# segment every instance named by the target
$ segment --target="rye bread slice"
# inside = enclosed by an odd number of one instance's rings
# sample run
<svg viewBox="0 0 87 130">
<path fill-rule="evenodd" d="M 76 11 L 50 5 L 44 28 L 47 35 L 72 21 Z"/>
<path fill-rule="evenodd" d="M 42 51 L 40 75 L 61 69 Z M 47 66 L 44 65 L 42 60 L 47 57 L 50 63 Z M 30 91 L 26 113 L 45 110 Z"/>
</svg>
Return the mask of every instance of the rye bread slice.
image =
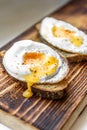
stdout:
<svg viewBox="0 0 87 130">
<path fill-rule="evenodd" d="M 55 47 L 49 43 L 40 36 L 41 41 L 49 46 L 54 49 L 58 51 L 66 58 L 67 58 L 70 63 L 75 62 L 87 61 L 87 54 L 80 54 L 67 52 L 63 50 L 61 50 L 56 47 Z M 42 24 L 38 23 L 36 26 L 37 31 L 40 31 L 40 25 Z"/>
<path fill-rule="evenodd" d="M 66 79 L 63 80 L 58 83 L 52 84 L 36 84 L 31 87 L 32 88 L 32 92 L 37 96 L 44 98 L 55 100 L 60 99 L 64 96 L 65 92 L 66 87 L 67 89 L 68 83 Z"/>
</svg>

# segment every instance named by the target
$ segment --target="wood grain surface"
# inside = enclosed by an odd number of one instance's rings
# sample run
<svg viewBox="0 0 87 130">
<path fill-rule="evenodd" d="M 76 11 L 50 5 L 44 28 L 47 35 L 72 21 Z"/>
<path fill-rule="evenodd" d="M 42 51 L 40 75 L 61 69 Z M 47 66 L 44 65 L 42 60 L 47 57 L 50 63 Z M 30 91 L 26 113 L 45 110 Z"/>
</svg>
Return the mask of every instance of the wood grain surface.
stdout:
<svg viewBox="0 0 87 130">
<path fill-rule="evenodd" d="M 23 83 L 16 80 L 9 76 L 4 69 L 2 65 L 2 59 L 0 59 L 0 108 L 9 114 L 19 118 L 20 119 L 25 121 L 25 122 L 30 124 L 41 130 L 58 130 L 62 129 L 64 125 L 73 113 L 75 110 L 85 97 L 87 93 L 87 62 L 75 63 L 70 64 L 70 71 L 67 77 L 66 77 L 68 81 L 68 86 L 66 90 L 66 93 L 63 99 L 55 101 L 44 99 L 39 98 L 34 96 L 29 99 L 24 98 L 22 95 L 23 91 L 27 88 L 26 87 Z M 87 33 L 87 0 L 73 0 L 68 4 L 59 10 L 58 10 L 50 15 L 49 16 L 66 21 L 72 24 Z M 36 41 L 40 41 L 39 33 L 34 24 L 34 26 L 29 29 L 25 32 L 7 44 L 7 45 L 0 49 L 1 50 L 8 49 L 14 42 L 25 39 L 31 39 Z"/>
</svg>

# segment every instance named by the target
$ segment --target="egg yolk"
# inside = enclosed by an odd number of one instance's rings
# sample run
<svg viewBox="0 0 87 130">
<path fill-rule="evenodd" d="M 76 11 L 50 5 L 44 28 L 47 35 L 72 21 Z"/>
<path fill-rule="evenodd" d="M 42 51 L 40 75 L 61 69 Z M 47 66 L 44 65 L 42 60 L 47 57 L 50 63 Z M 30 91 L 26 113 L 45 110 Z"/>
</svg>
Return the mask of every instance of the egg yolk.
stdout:
<svg viewBox="0 0 87 130">
<path fill-rule="evenodd" d="M 54 26 L 52 29 L 53 34 L 54 36 L 59 38 L 60 36 L 60 38 L 63 37 L 70 38 L 71 43 L 78 47 L 82 45 L 83 41 L 83 40 L 81 36 L 77 36 L 73 35 L 75 34 L 75 32 L 64 28 L 65 27 L 58 27 Z"/>
<path fill-rule="evenodd" d="M 48 76 L 50 76 L 54 74 L 55 74 L 56 70 L 57 70 L 59 61 L 54 57 L 53 56 L 49 56 L 43 53 L 29 52 L 31 53 L 25 53 L 23 57 L 23 64 L 29 64 L 31 67 L 30 72 L 31 70 L 31 74 L 27 75 L 24 76 L 25 81 L 27 82 L 27 86 L 28 88 L 23 94 L 23 96 L 28 98 L 32 96 L 33 94 L 31 88 L 32 85 L 39 82 L 41 78 Z"/>
</svg>

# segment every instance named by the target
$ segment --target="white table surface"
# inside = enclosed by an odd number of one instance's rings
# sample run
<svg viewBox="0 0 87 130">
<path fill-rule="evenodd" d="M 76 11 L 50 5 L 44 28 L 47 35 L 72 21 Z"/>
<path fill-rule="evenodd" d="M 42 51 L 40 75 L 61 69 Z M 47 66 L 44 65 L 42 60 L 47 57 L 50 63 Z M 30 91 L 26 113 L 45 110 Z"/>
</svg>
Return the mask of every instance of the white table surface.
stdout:
<svg viewBox="0 0 87 130">
<path fill-rule="evenodd" d="M 24 31 L 40 19 L 44 16 L 45 16 L 56 9 L 60 7 L 69 0 L 0 0 L 0 32 L 0 47 L 1 47 Z M 80 117 L 76 121 L 72 127 L 71 130 L 87 130 L 87 108 L 85 108 L 85 109 L 82 113 Z M 11 130 L 11 129 L 7 127 L 0 123 L 0 130 Z"/>
</svg>

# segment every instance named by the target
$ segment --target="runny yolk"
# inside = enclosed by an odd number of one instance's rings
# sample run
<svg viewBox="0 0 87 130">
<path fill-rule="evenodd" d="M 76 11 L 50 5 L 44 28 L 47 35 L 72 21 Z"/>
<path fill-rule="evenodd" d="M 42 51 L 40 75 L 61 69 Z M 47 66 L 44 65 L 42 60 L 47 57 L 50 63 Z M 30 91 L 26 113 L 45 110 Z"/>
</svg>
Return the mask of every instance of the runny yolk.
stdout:
<svg viewBox="0 0 87 130">
<path fill-rule="evenodd" d="M 54 57 L 53 56 L 49 56 L 43 53 L 31 52 L 29 53 L 25 53 L 23 57 L 23 64 L 29 64 L 31 67 L 30 72 L 31 70 L 31 74 L 27 75 L 24 76 L 26 83 L 27 81 L 27 85 L 28 89 L 23 93 L 23 96 L 28 98 L 32 96 L 33 94 L 31 88 L 32 85 L 39 82 L 41 78 L 48 76 L 50 76 L 54 74 L 55 74 L 56 71 L 58 66 L 59 61 Z"/>
<path fill-rule="evenodd" d="M 77 36 L 73 35 L 75 34 L 75 32 L 64 28 L 65 27 L 59 27 L 53 26 L 52 31 L 54 36 L 59 38 L 60 36 L 60 38 L 63 37 L 70 38 L 71 43 L 78 47 L 82 45 L 83 41 L 82 37 L 81 36 Z"/>
</svg>

